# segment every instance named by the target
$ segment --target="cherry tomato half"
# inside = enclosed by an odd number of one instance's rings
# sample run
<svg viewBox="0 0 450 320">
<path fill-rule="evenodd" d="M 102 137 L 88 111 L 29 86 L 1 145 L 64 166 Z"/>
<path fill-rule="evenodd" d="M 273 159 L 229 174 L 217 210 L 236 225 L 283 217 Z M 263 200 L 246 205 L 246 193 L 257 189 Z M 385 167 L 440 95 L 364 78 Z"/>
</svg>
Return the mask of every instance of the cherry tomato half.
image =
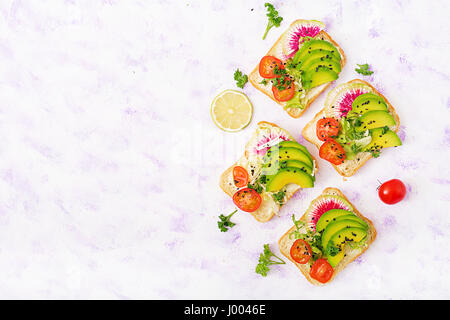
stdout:
<svg viewBox="0 0 450 320">
<path fill-rule="evenodd" d="M 331 138 L 327 138 L 326 140 L 321 146 L 319 150 L 319 156 L 335 165 L 338 165 L 343 163 L 345 159 L 345 152 L 342 146 L 333 139 Z"/>
<path fill-rule="evenodd" d="M 304 240 L 300 239 L 297 239 L 293 244 L 290 250 L 290 254 L 293 260 L 297 262 L 297 263 L 304 264 L 308 262 L 311 257 L 311 248 L 309 244 Z"/>
<path fill-rule="evenodd" d="M 326 283 L 330 280 L 332 276 L 334 271 L 332 267 L 327 260 L 328 259 L 319 259 L 314 262 L 314 263 L 311 268 L 310 273 L 311 278 L 312 278 L 322 283 Z"/>
<path fill-rule="evenodd" d="M 294 97 L 295 93 L 295 86 L 292 80 L 288 77 L 287 77 L 285 78 L 284 79 L 284 85 L 285 89 L 283 90 L 279 90 L 274 84 L 272 87 L 272 91 L 275 99 L 282 102 L 291 100 Z"/>
<path fill-rule="evenodd" d="M 248 173 L 246 169 L 240 166 L 235 166 L 233 169 L 233 180 L 236 187 L 241 188 L 247 186 L 249 177 Z"/>
<path fill-rule="evenodd" d="M 379 196 L 382 201 L 387 204 L 394 204 L 404 199 L 404 198 L 406 194 L 406 188 L 404 184 L 401 180 L 397 179 L 393 179 L 383 183 L 379 188 L 378 191 Z"/>
<path fill-rule="evenodd" d="M 273 78 L 280 77 L 280 75 L 275 75 L 274 72 L 275 67 L 278 67 L 278 69 L 284 69 L 284 65 L 282 61 L 279 59 L 272 56 L 266 56 L 261 59 L 261 60 L 259 64 L 259 73 L 261 77 L 270 79 Z"/>
<path fill-rule="evenodd" d="M 317 123 L 316 128 L 316 132 L 317 136 L 321 141 L 325 141 L 326 139 L 331 137 L 332 138 L 337 136 L 339 131 L 339 123 L 336 119 L 332 118 L 321 118 Z"/>
<path fill-rule="evenodd" d="M 244 211 L 248 212 L 252 212 L 258 209 L 260 205 L 262 200 L 260 195 L 253 189 L 248 188 L 244 188 L 242 189 L 237 191 L 233 196 L 233 201 L 238 208 Z"/>
</svg>

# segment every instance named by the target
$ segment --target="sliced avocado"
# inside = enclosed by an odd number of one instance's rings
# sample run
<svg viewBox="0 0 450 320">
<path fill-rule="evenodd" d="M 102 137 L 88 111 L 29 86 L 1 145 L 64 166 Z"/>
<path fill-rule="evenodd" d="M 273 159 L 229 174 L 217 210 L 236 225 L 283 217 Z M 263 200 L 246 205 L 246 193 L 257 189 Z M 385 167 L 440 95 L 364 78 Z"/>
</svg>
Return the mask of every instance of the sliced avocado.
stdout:
<svg viewBox="0 0 450 320">
<path fill-rule="evenodd" d="M 342 246 L 347 242 L 353 241 L 357 243 L 364 239 L 367 235 L 367 229 L 358 227 L 350 227 L 348 228 L 344 228 L 337 232 L 332 236 L 330 240 L 330 245 L 331 243 L 335 246 L 342 249 Z"/>
<path fill-rule="evenodd" d="M 301 70 L 305 70 L 306 69 L 302 67 L 313 61 L 319 59 L 322 61 L 328 61 L 332 60 L 337 62 L 339 64 L 339 60 L 335 57 L 331 51 L 317 49 L 319 50 L 313 50 L 306 54 L 303 58 L 303 59 L 298 62 L 297 69 Z"/>
<path fill-rule="evenodd" d="M 309 166 L 303 162 L 298 160 L 286 160 L 279 162 L 277 159 L 273 162 L 265 163 L 262 168 L 262 174 L 269 176 L 272 175 L 276 174 L 280 169 L 288 167 L 294 167 L 299 169 L 309 174 L 312 174 L 312 167 Z"/>
<path fill-rule="evenodd" d="M 354 214 L 351 212 L 346 210 L 340 209 L 332 209 L 322 214 L 317 222 L 316 227 L 316 232 L 320 232 L 325 229 L 327 225 L 331 222 L 335 221 L 338 217 L 343 216 L 348 216 Z"/>
<path fill-rule="evenodd" d="M 280 148 L 289 147 L 297 148 L 304 152 L 312 161 L 312 157 L 311 155 L 305 146 L 302 145 L 295 141 L 283 141 L 279 143 L 279 146 Z"/>
<path fill-rule="evenodd" d="M 286 160 L 298 160 L 303 162 L 309 166 L 313 168 L 313 162 L 309 156 L 304 152 L 298 148 L 287 147 L 283 147 L 279 148 L 277 144 L 276 146 L 271 147 L 266 153 L 263 158 L 263 162 L 266 163 L 273 162 L 277 160 L 280 162 Z"/>
<path fill-rule="evenodd" d="M 379 151 L 383 148 L 390 147 L 394 147 L 402 145 L 401 141 L 397 134 L 393 131 L 388 129 L 381 128 L 371 129 L 371 134 L 372 140 L 364 149 L 364 151 L 372 152 L 373 151 Z"/>
<path fill-rule="evenodd" d="M 297 52 L 293 58 L 293 62 L 296 64 L 300 62 L 302 60 L 304 60 L 305 56 L 311 53 L 313 50 L 330 51 L 333 56 L 339 61 L 341 60 L 341 57 L 339 52 L 335 46 L 331 43 L 327 41 L 323 40 L 319 40 L 313 39 L 314 40 L 306 41 L 302 44 Z"/>
<path fill-rule="evenodd" d="M 332 70 L 326 67 L 322 66 L 321 66 L 317 68 L 316 69 L 305 72 L 304 76 L 302 78 L 302 85 L 305 89 L 309 89 L 323 84 L 329 82 L 336 80 L 338 78 L 338 74 Z"/>
<path fill-rule="evenodd" d="M 280 162 L 280 168 L 292 167 L 296 167 L 309 174 L 312 174 L 312 167 L 309 166 L 303 162 L 302 162 L 298 160 L 286 160 Z"/>
<path fill-rule="evenodd" d="M 356 215 L 352 213 L 351 214 L 337 217 L 336 220 L 336 221 L 343 220 L 353 220 L 359 223 L 360 223 L 363 228 L 367 228 L 368 226 L 366 222 L 362 219 Z"/>
<path fill-rule="evenodd" d="M 355 126 L 355 131 L 360 132 L 370 129 L 379 128 L 387 126 L 393 126 L 396 124 L 394 119 L 392 115 L 386 111 L 377 110 L 373 111 L 369 111 L 363 114 L 359 119 L 359 126 Z"/>
<path fill-rule="evenodd" d="M 349 114 L 355 114 L 360 115 L 365 113 L 369 111 L 379 110 L 388 111 L 387 105 L 383 98 L 373 93 L 366 93 L 359 96 L 354 100 L 352 104 L 352 108 Z"/>
<path fill-rule="evenodd" d="M 330 264 L 334 269 L 343 258 L 344 258 L 345 254 L 343 250 L 340 250 L 336 255 L 332 256 L 331 255 L 327 256 L 327 259 Z"/>
<path fill-rule="evenodd" d="M 363 228 L 362 224 L 360 222 L 348 219 L 344 219 L 346 220 L 340 220 L 329 223 L 325 229 L 324 230 L 322 236 L 322 244 L 323 248 L 327 248 L 328 244 L 330 240 L 334 235 L 336 233 L 342 230 L 343 229 L 355 227 L 358 228 Z"/>
<path fill-rule="evenodd" d="M 309 188 L 314 186 L 313 177 L 309 174 L 306 173 L 298 168 L 292 167 L 289 167 L 281 169 L 273 176 L 268 177 L 266 187 L 266 191 L 270 192 L 274 192 L 279 190 L 286 185 L 291 183 L 296 184 L 303 188 Z"/>
<path fill-rule="evenodd" d="M 385 103 L 384 99 L 380 96 L 377 94 L 371 92 L 367 92 L 367 93 L 362 94 L 356 97 L 353 103 L 358 104 L 362 103 L 363 102 L 368 99 L 374 99 L 382 101 L 384 103 Z"/>
<path fill-rule="evenodd" d="M 319 67 L 326 67 L 333 71 L 337 73 L 340 73 L 341 69 L 341 65 L 340 63 L 335 61 L 336 60 L 330 60 L 324 61 L 320 59 L 315 59 L 305 64 L 301 69 L 307 73 L 311 71 L 315 70 Z"/>
<path fill-rule="evenodd" d="M 281 142 L 278 144 L 278 146 L 283 147 L 290 147 L 299 148 L 297 147 L 301 146 L 298 142 L 290 140 L 286 140 Z"/>
<path fill-rule="evenodd" d="M 366 229 L 361 228 L 357 227 L 346 228 L 342 229 L 334 234 L 331 238 L 328 245 L 338 247 L 339 253 L 334 256 L 328 255 L 327 258 L 329 262 L 333 268 L 340 262 L 345 255 L 344 252 L 344 247 L 345 243 L 352 241 L 358 243 L 365 239 L 367 237 L 367 233 Z"/>
</svg>

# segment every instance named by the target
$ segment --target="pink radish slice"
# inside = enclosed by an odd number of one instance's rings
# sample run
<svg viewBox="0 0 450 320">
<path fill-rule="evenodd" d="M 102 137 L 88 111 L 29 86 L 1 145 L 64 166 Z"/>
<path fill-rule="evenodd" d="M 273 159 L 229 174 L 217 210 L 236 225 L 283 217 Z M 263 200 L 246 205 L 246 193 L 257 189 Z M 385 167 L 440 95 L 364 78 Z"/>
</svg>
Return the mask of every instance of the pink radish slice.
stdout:
<svg viewBox="0 0 450 320">
<path fill-rule="evenodd" d="M 349 211 L 353 210 L 351 205 L 343 198 L 339 196 L 331 195 L 324 195 L 319 198 L 312 203 L 308 209 L 307 219 L 308 227 L 315 231 L 317 222 L 322 215 L 326 212 L 332 209 L 341 209 Z"/>
<path fill-rule="evenodd" d="M 293 57 L 298 50 L 300 45 L 305 39 L 305 37 L 314 37 L 325 28 L 324 24 L 318 21 L 310 20 L 299 20 L 290 26 L 290 27 L 285 33 L 282 40 L 282 50 L 284 55 L 286 59 Z"/>
<path fill-rule="evenodd" d="M 347 115 L 352 108 L 352 104 L 355 99 L 360 95 L 369 92 L 373 92 L 372 88 L 362 83 L 346 83 L 337 87 L 330 92 L 325 102 L 325 112 L 328 117 L 332 117 L 338 120 Z"/>
</svg>

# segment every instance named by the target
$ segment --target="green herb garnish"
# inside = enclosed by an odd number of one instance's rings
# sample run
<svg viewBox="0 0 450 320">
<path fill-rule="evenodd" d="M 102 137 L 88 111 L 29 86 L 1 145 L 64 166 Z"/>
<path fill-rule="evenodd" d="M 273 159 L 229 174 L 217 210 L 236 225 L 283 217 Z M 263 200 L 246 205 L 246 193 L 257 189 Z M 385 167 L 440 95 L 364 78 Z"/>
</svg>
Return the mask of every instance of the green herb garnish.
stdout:
<svg viewBox="0 0 450 320">
<path fill-rule="evenodd" d="M 363 75 L 369 75 L 373 74 L 373 71 L 369 70 L 369 65 L 367 64 L 356 64 L 360 67 L 359 68 L 355 68 L 355 71 Z"/>
<path fill-rule="evenodd" d="M 236 86 L 243 89 L 245 84 L 248 82 L 248 76 L 244 74 L 238 69 L 237 69 L 234 74 L 234 80 L 236 80 Z"/>
<path fill-rule="evenodd" d="M 274 6 L 273 5 L 269 3 L 265 3 L 265 7 L 267 7 L 267 14 L 266 14 L 269 19 L 267 27 L 263 37 L 263 41 L 264 40 L 269 30 L 273 27 L 279 27 L 281 22 L 282 22 L 283 18 L 278 16 L 278 11 L 276 11 Z"/>
<path fill-rule="evenodd" d="M 260 84 L 267 85 L 268 83 L 267 79 L 263 79 L 260 83 Z"/>
<path fill-rule="evenodd" d="M 271 80 L 274 87 L 275 86 L 280 91 L 284 90 L 292 85 L 293 81 L 292 77 L 290 76 L 285 68 L 280 68 L 276 65 L 273 70 L 273 74 L 277 76 Z"/>
<path fill-rule="evenodd" d="M 311 245 L 310 245 L 312 253 L 311 257 L 311 261 L 313 262 L 322 257 L 323 254 L 321 250 L 315 246 Z"/>
<path fill-rule="evenodd" d="M 337 255 L 340 251 L 341 250 L 332 244 L 331 244 L 329 245 L 328 246 L 326 250 L 327 256 L 333 256 Z"/>
<path fill-rule="evenodd" d="M 238 211 L 236 210 L 227 216 L 224 216 L 222 213 L 219 217 L 220 221 L 218 221 L 218 226 L 221 232 L 227 232 L 229 227 L 230 228 L 231 228 L 236 224 L 230 221 L 230 220 L 233 215 Z"/>
<path fill-rule="evenodd" d="M 277 193 L 272 194 L 273 199 L 281 205 L 285 204 L 284 203 L 285 191 L 280 191 Z"/>
<path fill-rule="evenodd" d="M 362 123 L 359 118 L 347 117 L 343 117 L 340 122 L 340 130 L 343 134 L 345 138 L 345 141 L 348 142 L 361 139 L 365 137 L 365 132 L 357 132 L 354 127 L 359 127 Z"/>
<path fill-rule="evenodd" d="M 296 228 L 296 230 L 292 232 L 289 236 L 290 239 L 293 235 L 295 239 L 299 239 L 301 234 L 300 231 L 300 229 L 306 224 L 303 221 L 295 219 L 295 215 L 293 213 L 292 218 L 292 220 Z"/>
<path fill-rule="evenodd" d="M 379 157 L 381 152 L 379 151 L 381 150 L 370 150 L 369 152 L 371 153 L 372 157 L 376 158 Z"/>
<path fill-rule="evenodd" d="M 257 181 L 253 184 L 253 185 L 249 183 L 248 183 L 247 187 L 254 190 L 259 194 L 261 194 L 263 192 L 263 188 L 261 184 Z"/>
<path fill-rule="evenodd" d="M 299 220 L 295 220 L 295 216 L 293 213 L 292 218 L 293 222 L 298 232 L 302 227 L 306 224 L 303 221 Z"/>
<path fill-rule="evenodd" d="M 351 149 L 354 154 L 355 154 L 359 153 L 362 149 L 362 147 L 357 145 L 356 143 L 352 143 L 351 145 Z"/>
<path fill-rule="evenodd" d="M 321 240 L 321 234 L 313 231 L 309 229 L 303 232 L 299 230 L 305 226 L 305 224 L 302 220 L 295 220 L 295 216 L 292 214 L 292 219 L 295 226 L 296 230 L 289 235 L 290 239 L 293 235 L 295 239 L 301 239 L 305 241 L 310 245 L 312 253 L 311 260 L 313 262 L 324 255 L 322 254 L 323 250 Z"/>
<path fill-rule="evenodd" d="M 260 183 L 265 184 L 267 183 L 267 176 L 265 175 L 261 175 L 259 179 Z"/>
<path fill-rule="evenodd" d="M 279 264 L 285 264 L 285 262 L 280 258 L 271 252 L 271 251 L 268 244 L 264 244 L 264 250 L 262 254 L 260 254 L 259 261 L 255 269 L 256 274 L 260 274 L 265 277 L 270 269 L 269 267 L 270 265 Z M 279 260 L 272 260 L 271 258 L 273 257 Z"/>
</svg>

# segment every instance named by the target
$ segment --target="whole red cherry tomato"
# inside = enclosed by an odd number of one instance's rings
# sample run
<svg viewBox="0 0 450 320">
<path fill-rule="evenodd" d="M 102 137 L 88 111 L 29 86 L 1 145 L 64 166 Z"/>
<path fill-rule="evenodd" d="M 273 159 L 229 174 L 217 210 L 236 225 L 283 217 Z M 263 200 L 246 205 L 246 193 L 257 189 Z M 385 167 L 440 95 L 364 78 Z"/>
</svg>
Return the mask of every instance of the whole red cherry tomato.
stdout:
<svg viewBox="0 0 450 320">
<path fill-rule="evenodd" d="M 382 201 L 387 204 L 393 204 L 397 203 L 403 199 L 405 199 L 404 198 L 406 194 L 406 188 L 404 184 L 401 180 L 397 179 L 393 179 L 382 183 L 378 190 L 378 192 L 379 196 Z"/>
</svg>

